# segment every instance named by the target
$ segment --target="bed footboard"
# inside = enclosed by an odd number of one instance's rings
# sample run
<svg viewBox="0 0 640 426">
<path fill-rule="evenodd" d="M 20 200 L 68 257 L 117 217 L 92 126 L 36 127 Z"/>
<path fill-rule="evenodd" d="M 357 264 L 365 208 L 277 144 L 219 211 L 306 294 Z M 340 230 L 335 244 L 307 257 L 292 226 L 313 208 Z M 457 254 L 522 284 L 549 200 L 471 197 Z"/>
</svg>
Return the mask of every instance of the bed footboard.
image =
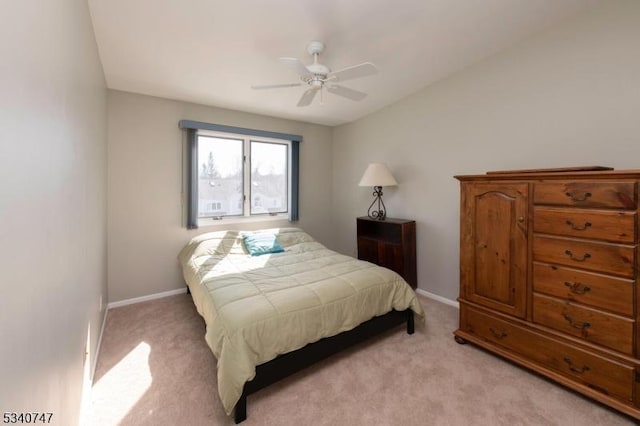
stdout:
<svg viewBox="0 0 640 426">
<path fill-rule="evenodd" d="M 375 317 L 353 329 L 331 337 L 325 338 L 292 352 L 281 355 L 270 361 L 256 367 L 256 374 L 253 380 L 245 383 L 242 394 L 234 409 L 234 419 L 236 424 L 245 420 L 247 416 L 247 396 L 300 370 L 351 346 L 406 322 L 406 330 L 408 334 L 414 334 L 414 313 L 410 309 L 403 311 L 392 311 L 379 317 Z"/>
</svg>

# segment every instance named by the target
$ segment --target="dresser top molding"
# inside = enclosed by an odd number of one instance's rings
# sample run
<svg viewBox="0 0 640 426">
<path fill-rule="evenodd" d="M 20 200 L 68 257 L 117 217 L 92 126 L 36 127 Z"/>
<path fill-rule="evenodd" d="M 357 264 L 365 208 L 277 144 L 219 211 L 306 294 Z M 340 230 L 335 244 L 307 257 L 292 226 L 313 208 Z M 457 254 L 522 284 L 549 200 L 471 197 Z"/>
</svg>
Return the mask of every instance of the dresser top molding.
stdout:
<svg viewBox="0 0 640 426">
<path fill-rule="evenodd" d="M 460 181 L 481 181 L 504 180 L 561 179 L 583 178 L 596 179 L 627 178 L 636 179 L 640 177 L 640 169 L 624 170 L 614 170 L 613 168 L 598 166 L 589 166 L 585 167 L 579 167 L 540 169 L 509 170 L 505 171 L 492 171 L 485 174 L 477 175 L 457 175 L 453 177 Z"/>
</svg>

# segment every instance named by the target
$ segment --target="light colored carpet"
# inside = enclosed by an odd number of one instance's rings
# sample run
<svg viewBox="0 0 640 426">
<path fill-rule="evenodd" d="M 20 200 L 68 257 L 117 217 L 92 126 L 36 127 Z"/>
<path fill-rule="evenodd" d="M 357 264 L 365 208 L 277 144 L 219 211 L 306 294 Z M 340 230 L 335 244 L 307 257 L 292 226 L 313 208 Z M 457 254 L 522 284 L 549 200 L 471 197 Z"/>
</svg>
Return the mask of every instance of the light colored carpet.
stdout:
<svg viewBox="0 0 640 426">
<path fill-rule="evenodd" d="M 411 336 L 399 328 L 332 357 L 248 397 L 248 425 L 487 425 L 632 425 L 633 420 L 473 346 L 455 344 L 452 333 L 458 324 L 457 309 L 421 297 L 427 316 L 426 323 Z M 91 425 L 232 425 L 234 420 L 224 414 L 217 395 L 215 359 L 204 341 L 205 326 L 188 295 L 180 295 L 110 310 L 108 316 L 92 392 Z"/>
</svg>

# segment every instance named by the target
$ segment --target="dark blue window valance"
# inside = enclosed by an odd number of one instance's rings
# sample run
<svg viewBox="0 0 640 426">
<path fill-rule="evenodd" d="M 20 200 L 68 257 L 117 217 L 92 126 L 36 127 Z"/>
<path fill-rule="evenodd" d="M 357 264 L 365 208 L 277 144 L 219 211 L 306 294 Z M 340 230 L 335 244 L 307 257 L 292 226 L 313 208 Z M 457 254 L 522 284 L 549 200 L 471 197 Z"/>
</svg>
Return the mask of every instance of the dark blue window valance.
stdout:
<svg viewBox="0 0 640 426">
<path fill-rule="evenodd" d="M 198 176 L 197 153 L 197 130 L 207 130 L 261 137 L 266 137 L 291 141 L 291 204 L 289 208 L 289 221 L 299 221 L 299 143 L 303 140 L 302 136 L 261 130 L 250 129 L 224 125 L 187 120 L 180 120 L 179 127 L 187 131 L 187 166 L 188 186 L 187 191 L 188 195 L 187 212 L 187 229 L 194 229 L 198 227 Z"/>
</svg>

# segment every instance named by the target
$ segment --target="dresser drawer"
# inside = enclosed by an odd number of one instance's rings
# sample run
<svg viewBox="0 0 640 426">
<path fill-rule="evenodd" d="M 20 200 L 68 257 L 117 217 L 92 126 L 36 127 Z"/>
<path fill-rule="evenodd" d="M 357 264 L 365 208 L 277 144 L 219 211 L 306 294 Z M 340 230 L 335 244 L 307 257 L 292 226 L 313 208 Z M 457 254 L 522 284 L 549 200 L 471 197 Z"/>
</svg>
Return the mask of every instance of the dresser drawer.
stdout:
<svg viewBox="0 0 640 426">
<path fill-rule="evenodd" d="M 533 199 L 535 204 L 557 205 L 562 206 L 595 207 L 612 208 L 635 209 L 637 205 L 636 188 L 636 182 L 594 181 L 554 181 L 552 182 L 543 182 L 534 184 L 534 195 Z"/>
<path fill-rule="evenodd" d="M 567 238 L 535 235 L 533 243 L 533 260 L 564 265 L 600 272 L 609 273 L 630 278 L 634 278 L 635 268 L 635 246 L 589 241 L 585 241 Z"/>
<path fill-rule="evenodd" d="M 623 211 L 590 210 L 562 208 L 536 207 L 534 211 L 534 232 L 592 239 L 598 239 L 622 243 L 634 243 L 636 239 L 636 212 Z"/>
<path fill-rule="evenodd" d="M 534 293 L 533 298 L 533 322 L 543 325 L 609 348 L 631 355 L 633 351 L 633 331 L 634 321 L 628 318 L 577 305 L 558 299 Z"/>
<path fill-rule="evenodd" d="M 533 291 L 591 306 L 615 313 L 631 317 L 633 316 L 634 296 L 634 280 L 626 279 L 568 268 L 534 262 L 533 269 Z"/>
<path fill-rule="evenodd" d="M 582 383 L 610 396 L 629 402 L 633 395 L 634 367 L 608 359 L 595 354 L 563 343 L 530 330 L 483 313 L 474 309 L 461 306 L 461 329 L 478 337 L 522 356 L 541 366 L 555 371 L 577 382 Z"/>
</svg>

